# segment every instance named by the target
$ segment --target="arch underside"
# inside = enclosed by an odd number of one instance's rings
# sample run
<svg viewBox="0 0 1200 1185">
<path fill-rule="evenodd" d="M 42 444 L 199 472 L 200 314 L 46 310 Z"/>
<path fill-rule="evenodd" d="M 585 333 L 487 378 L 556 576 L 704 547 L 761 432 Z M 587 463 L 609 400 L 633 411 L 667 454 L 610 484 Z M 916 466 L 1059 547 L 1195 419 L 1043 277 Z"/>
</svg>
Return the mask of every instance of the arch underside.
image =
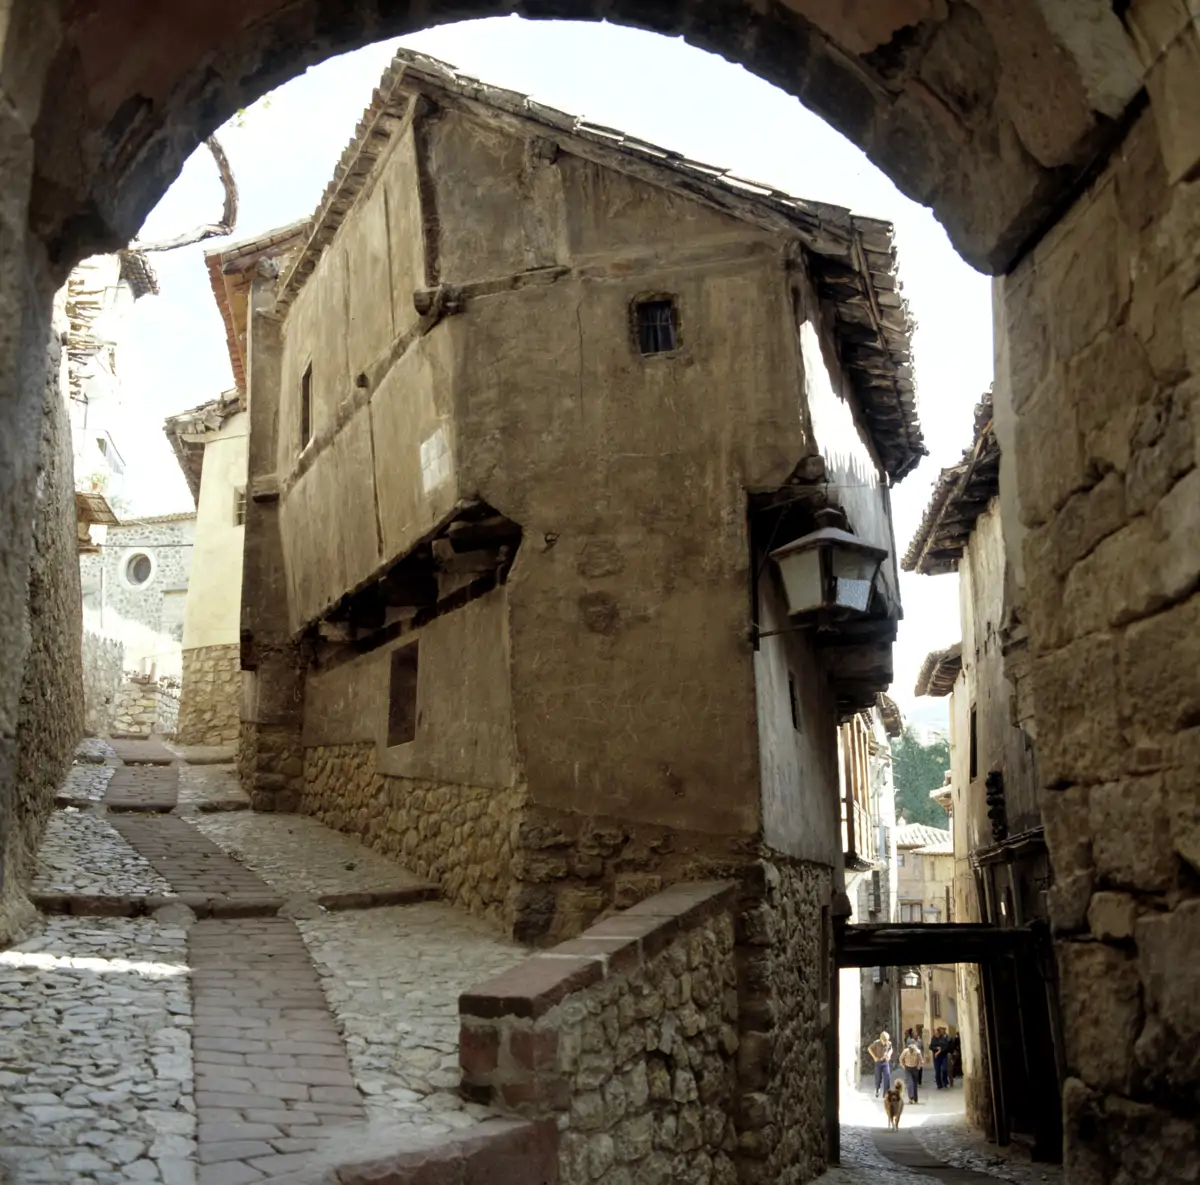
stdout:
<svg viewBox="0 0 1200 1185">
<path fill-rule="evenodd" d="M 793 0 L 765 5 L 733 0 L 664 0 L 653 5 L 626 0 L 551 0 L 522 4 L 477 0 L 409 4 L 386 0 L 184 0 L 73 4 L 56 44 L 48 29 L 39 48 L 53 50 L 43 90 L 25 97 L 31 116 L 36 111 L 31 226 L 60 272 L 84 254 L 126 243 L 202 139 L 239 109 L 316 62 L 368 43 L 444 22 L 510 14 L 555 19 L 608 20 L 678 37 L 737 62 L 794 95 L 850 138 L 911 198 L 932 207 L 966 261 L 995 274 L 1010 269 L 1084 185 L 1095 163 L 1123 132 L 1141 90 L 1141 72 L 1125 29 L 1107 6 L 1083 21 L 1052 0 L 892 0 L 888 3 Z"/>
</svg>

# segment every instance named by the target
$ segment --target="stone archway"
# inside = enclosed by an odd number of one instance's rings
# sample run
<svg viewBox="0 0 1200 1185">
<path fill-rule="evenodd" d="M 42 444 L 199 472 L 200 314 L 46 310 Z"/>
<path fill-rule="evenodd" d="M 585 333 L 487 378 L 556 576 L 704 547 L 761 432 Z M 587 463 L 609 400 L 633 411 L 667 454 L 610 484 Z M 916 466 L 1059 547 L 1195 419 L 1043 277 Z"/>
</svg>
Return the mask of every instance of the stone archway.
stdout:
<svg viewBox="0 0 1200 1185">
<path fill-rule="evenodd" d="M 1200 946 L 1200 790 L 1200 472 L 1195 465 L 1200 423 L 1200 164 L 1200 17 L 1190 0 L 783 0 L 767 5 L 746 0 L 540 0 L 536 2 L 355 0 L 12 0 L 0 15 L 0 827 L 12 823 L 29 629 L 49 301 L 56 281 L 80 255 L 125 242 L 201 139 L 239 107 L 323 57 L 432 23 L 520 11 L 526 16 L 611 19 L 678 36 L 727 56 L 796 95 L 864 149 L 904 192 L 933 208 L 967 261 L 1005 278 L 997 282 L 996 426 L 1007 459 L 1000 498 L 1025 589 L 1014 605 L 1028 638 L 1028 659 L 1012 672 L 1032 694 L 1044 789 L 1044 818 L 1056 876 L 1050 907 L 1059 940 L 1069 1078 L 1064 1101 L 1070 1182 L 1184 1178 L 1200 1151 L 1183 1099 L 1200 1082 L 1200 1027 L 1194 968 L 1178 956 Z"/>
</svg>

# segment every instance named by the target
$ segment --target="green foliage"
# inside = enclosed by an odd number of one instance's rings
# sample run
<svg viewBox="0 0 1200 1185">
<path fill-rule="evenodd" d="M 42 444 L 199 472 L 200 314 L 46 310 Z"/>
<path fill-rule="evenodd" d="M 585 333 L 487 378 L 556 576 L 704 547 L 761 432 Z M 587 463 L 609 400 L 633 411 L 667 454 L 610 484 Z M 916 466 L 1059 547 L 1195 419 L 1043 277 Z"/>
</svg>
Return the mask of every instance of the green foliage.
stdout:
<svg viewBox="0 0 1200 1185">
<path fill-rule="evenodd" d="M 902 735 L 892 745 L 893 778 L 895 787 L 896 816 L 910 823 L 921 823 L 945 829 L 949 826 L 947 812 L 929 797 L 929 792 L 943 786 L 945 771 L 950 768 L 949 743 L 941 736 L 928 745 L 920 743 L 910 726 L 906 727 Z"/>
</svg>

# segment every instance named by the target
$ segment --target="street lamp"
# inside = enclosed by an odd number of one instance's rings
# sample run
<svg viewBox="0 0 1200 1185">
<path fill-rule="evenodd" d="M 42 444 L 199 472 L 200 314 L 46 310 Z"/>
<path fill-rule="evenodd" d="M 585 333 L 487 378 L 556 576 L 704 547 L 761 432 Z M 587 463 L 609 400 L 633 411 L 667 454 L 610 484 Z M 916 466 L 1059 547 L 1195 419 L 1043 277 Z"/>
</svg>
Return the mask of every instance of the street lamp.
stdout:
<svg viewBox="0 0 1200 1185">
<path fill-rule="evenodd" d="M 771 552 L 770 557 L 779 568 L 791 617 L 832 609 L 838 609 L 864 615 L 869 611 L 872 589 L 888 550 L 870 544 L 841 526 L 845 520 L 839 509 L 825 508 L 816 512 L 817 529 Z"/>
</svg>

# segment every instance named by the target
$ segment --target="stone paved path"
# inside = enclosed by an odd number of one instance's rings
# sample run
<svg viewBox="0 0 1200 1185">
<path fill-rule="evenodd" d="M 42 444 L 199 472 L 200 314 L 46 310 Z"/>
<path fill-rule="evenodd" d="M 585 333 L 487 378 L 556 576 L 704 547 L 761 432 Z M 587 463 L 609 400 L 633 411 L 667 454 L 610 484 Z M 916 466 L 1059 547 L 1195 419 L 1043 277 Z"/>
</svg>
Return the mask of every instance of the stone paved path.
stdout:
<svg viewBox="0 0 1200 1185">
<path fill-rule="evenodd" d="M 302 1169 L 321 1145 L 322 1125 L 338 1126 L 366 1118 L 361 1096 L 352 1076 L 340 1032 L 330 1014 L 319 980 L 293 923 L 280 917 L 239 921 L 200 921 L 189 932 L 189 953 L 192 970 L 196 1107 L 199 1124 L 199 1185 L 226 1185 Z"/>
<path fill-rule="evenodd" d="M 41 934 L 0 956 L 0 1181 L 54 1185 L 147 1181 L 170 1185 L 230 1185 L 286 1178 L 293 1170 L 346 1161 L 399 1138 L 435 1139 L 494 1114 L 457 1096 L 457 997 L 463 989 L 521 960 L 527 952 L 440 901 L 428 900 L 434 888 L 356 842 L 301 816 L 250 815 L 226 753 L 197 753 L 207 764 L 193 766 L 155 742 L 91 742 L 81 747 L 44 838 L 34 891 L 45 913 Z"/>
<path fill-rule="evenodd" d="M 458 994 L 524 959 L 526 952 L 478 921 L 429 896 L 430 887 L 390 861 L 309 819 L 227 809 L 241 797 L 232 766 L 211 753 L 212 764 L 191 766 L 157 742 L 87 742 L 64 785 L 59 809 L 47 830 L 35 887 L 48 913 L 39 935 L 0 955 L 0 1179 L 19 1185 L 159 1183 L 163 1185 L 235 1185 L 288 1180 L 293 1172 L 352 1161 L 385 1142 L 435 1140 L 493 1115 L 458 1095 Z M 862 1098 L 843 1129 L 843 1165 L 825 1177 L 823 1185 L 955 1185 L 1002 1178 L 1017 1185 L 1059 1184 L 1055 1170 L 1005 1160 L 960 1128 L 923 1122 L 915 1107 L 898 1138 L 883 1132 L 877 1104 Z"/>
<path fill-rule="evenodd" d="M 817 1185 L 984 1185 L 988 1182 L 1005 1181 L 1018 1185 L 1062 1185 L 1062 1167 L 1023 1159 L 1014 1152 L 987 1143 L 982 1134 L 967 1128 L 963 1120 L 961 1090 L 940 1093 L 926 1092 L 920 1107 L 906 1106 L 899 1132 L 888 1132 L 879 1101 L 875 1099 L 869 1082 L 862 1090 L 843 1094 L 841 1112 L 842 1164 L 818 1179 Z"/>
</svg>

